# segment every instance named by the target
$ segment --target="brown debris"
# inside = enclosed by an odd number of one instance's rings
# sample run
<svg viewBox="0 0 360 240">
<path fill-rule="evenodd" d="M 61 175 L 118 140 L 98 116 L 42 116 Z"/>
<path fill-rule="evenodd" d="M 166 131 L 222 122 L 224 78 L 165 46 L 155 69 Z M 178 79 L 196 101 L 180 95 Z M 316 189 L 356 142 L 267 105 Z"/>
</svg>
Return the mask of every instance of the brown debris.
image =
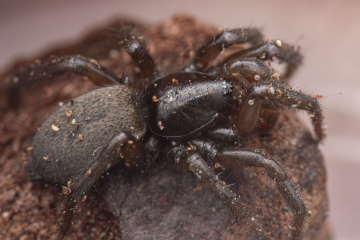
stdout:
<svg viewBox="0 0 360 240">
<path fill-rule="evenodd" d="M 51 128 L 52 130 L 56 132 L 59 131 L 59 127 L 53 124 L 52 123 Z"/>
<path fill-rule="evenodd" d="M 72 110 L 70 109 L 71 110 L 67 109 L 66 109 L 65 113 L 68 118 L 70 118 L 73 114 Z"/>
<path fill-rule="evenodd" d="M 178 84 L 178 80 L 174 78 L 172 80 L 173 85 L 174 84 Z"/>
<path fill-rule="evenodd" d="M 62 186 L 62 193 L 65 194 L 70 194 L 71 193 L 71 189 L 70 188 L 66 186 Z"/>
<path fill-rule="evenodd" d="M 158 100 L 155 94 L 152 98 L 153 102 L 158 102 Z"/>
<path fill-rule="evenodd" d="M 165 129 L 164 128 L 162 121 L 158 121 L 158 125 L 160 129 L 161 130 Z"/>
</svg>

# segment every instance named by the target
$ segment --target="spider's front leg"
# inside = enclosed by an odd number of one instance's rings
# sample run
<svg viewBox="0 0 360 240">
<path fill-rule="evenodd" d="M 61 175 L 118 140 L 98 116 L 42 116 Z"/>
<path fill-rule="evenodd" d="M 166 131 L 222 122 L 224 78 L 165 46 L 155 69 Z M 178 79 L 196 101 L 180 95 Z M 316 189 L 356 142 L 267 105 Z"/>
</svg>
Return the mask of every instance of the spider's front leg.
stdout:
<svg viewBox="0 0 360 240">
<path fill-rule="evenodd" d="M 322 126 L 323 117 L 322 115 L 322 111 L 318 102 L 317 98 L 291 89 L 291 88 L 276 80 L 276 81 L 262 83 L 254 86 L 249 90 L 241 105 L 236 124 L 238 131 L 241 136 L 248 135 L 255 128 L 259 118 L 260 108 L 264 109 L 269 108 L 270 111 L 273 108 L 281 109 L 282 106 L 286 106 L 290 108 L 294 108 L 307 111 L 311 116 L 317 138 L 320 142 L 324 138 L 324 134 Z"/>
<path fill-rule="evenodd" d="M 268 175 L 272 180 L 276 181 L 276 185 L 286 202 L 291 208 L 294 214 L 294 217 L 291 230 L 291 239 L 301 239 L 304 225 L 306 217 L 306 209 L 305 204 L 299 195 L 295 187 L 290 180 L 287 174 L 285 169 L 281 163 L 262 153 L 251 150 L 228 150 L 226 149 L 221 151 L 213 158 L 213 162 L 221 165 L 226 168 L 235 168 L 256 167 L 260 167 L 265 169 Z"/>
<path fill-rule="evenodd" d="M 264 168 L 271 179 L 276 182 L 276 186 L 288 205 L 292 208 L 294 215 L 291 231 L 291 239 L 301 239 L 304 224 L 306 216 L 306 209 L 305 204 L 299 195 L 295 187 L 290 180 L 284 167 L 281 163 L 262 152 L 249 149 L 226 149 L 205 138 L 200 138 L 192 141 L 191 142 L 203 156 L 207 156 L 208 160 L 212 162 L 212 164 L 218 164 L 223 167 L 232 169 L 236 168 L 257 167 Z M 232 208 L 231 206 L 227 205 L 235 214 L 242 217 L 246 217 L 245 213 L 238 213 L 235 211 L 241 211 L 241 208 Z M 223 195 L 228 194 L 224 192 Z M 213 172 L 209 169 L 209 171 Z"/>
<path fill-rule="evenodd" d="M 242 205 L 240 201 L 240 197 L 235 193 L 231 191 L 224 181 L 220 180 L 216 174 L 212 170 L 206 162 L 197 151 L 193 150 L 188 150 L 185 148 L 181 148 L 177 147 L 172 149 L 169 153 L 170 158 L 175 159 L 176 163 L 186 171 L 190 170 L 200 179 L 201 179 L 209 190 L 226 205 L 239 220 L 243 221 L 252 228 L 256 236 L 256 239 L 264 240 L 269 238 L 265 231 L 254 221 L 248 213 L 247 209 Z"/>
<path fill-rule="evenodd" d="M 227 62 L 224 66 L 224 74 L 230 74 L 235 75 L 239 73 L 246 77 L 250 81 L 255 83 L 247 92 L 244 98 L 239 111 L 236 126 L 240 135 L 242 136 L 250 134 L 256 126 L 259 118 L 260 109 L 273 111 L 273 108 L 279 109 L 283 106 L 304 110 L 311 114 L 312 120 L 318 140 L 321 141 L 324 137 L 324 133 L 322 127 L 323 116 L 322 115 L 322 111 L 318 102 L 317 98 L 292 89 L 284 83 L 277 79 L 277 77 L 273 75 L 273 71 L 267 67 L 260 60 L 252 58 L 253 59 L 237 59 Z"/>
</svg>

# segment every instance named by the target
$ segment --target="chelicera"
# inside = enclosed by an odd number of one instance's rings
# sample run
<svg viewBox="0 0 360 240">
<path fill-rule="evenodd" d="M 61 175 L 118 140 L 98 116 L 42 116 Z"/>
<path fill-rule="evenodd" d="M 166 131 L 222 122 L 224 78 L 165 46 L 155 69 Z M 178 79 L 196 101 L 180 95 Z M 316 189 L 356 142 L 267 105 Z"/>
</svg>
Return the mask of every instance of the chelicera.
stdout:
<svg viewBox="0 0 360 240">
<path fill-rule="evenodd" d="M 162 160 L 161 156 L 166 156 L 181 168 L 194 173 L 212 193 L 224 203 L 237 218 L 251 226 L 259 240 L 269 238 L 261 226 L 256 223 L 241 204 L 241 200 L 216 173 L 218 168 L 234 168 L 257 167 L 264 168 L 270 179 L 274 181 L 279 191 L 293 212 L 293 219 L 289 234 L 291 239 L 301 239 L 307 212 L 304 203 L 282 164 L 262 151 L 247 148 L 241 144 L 242 138 L 255 136 L 259 132 L 267 132 L 283 108 L 293 108 L 307 111 L 311 116 L 317 140 L 321 141 L 324 136 L 322 128 L 322 112 L 316 97 L 295 90 L 279 79 L 280 75 L 269 67 L 268 63 L 276 59 L 287 64 L 284 79 L 289 77 L 301 62 L 302 58 L 297 48 L 279 40 L 271 41 L 263 41 L 263 35 L 256 29 L 233 29 L 220 31 L 211 40 L 195 51 L 193 61 L 178 72 L 161 77 L 152 58 L 135 32 L 124 27 L 120 31 L 120 39 L 122 45 L 137 65 L 143 75 L 143 79 L 136 79 L 135 83 L 129 84 L 127 78 L 120 78 L 114 73 L 101 65 L 95 60 L 77 55 L 51 58 L 45 62 L 18 73 L 15 77 L 18 82 L 53 78 L 69 72 L 86 76 L 98 86 L 109 85 L 83 95 L 64 104 L 43 123 L 34 138 L 30 166 L 31 178 L 35 180 L 39 179 L 62 184 L 65 197 L 59 222 L 60 238 L 64 237 L 71 227 L 71 219 L 79 203 L 86 200 L 88 190 L 112 167 L 118 164 L 123 164 L 125 168 L 143 168 Z M 236 51 L 214 64 L 209 64 L 231 45 L 250 44 L 248 49 Z M 243 84 L 235 75 L 241 75 L 249 84 Z"/>
</svg>

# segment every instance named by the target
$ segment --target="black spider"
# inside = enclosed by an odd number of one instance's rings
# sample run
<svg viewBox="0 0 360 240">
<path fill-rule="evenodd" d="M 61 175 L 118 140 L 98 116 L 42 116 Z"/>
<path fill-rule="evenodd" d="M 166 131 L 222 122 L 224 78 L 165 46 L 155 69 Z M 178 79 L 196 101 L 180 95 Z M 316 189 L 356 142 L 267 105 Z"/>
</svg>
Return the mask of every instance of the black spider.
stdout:
<svg viewBox="0 0 360 240">
<path fill-rule="evenodd" d="M 264 168 L 271 179 L 275 181 L 277 188 L 294 213 L 291 231 L 291 239 L 301 239 L 307 211 L 304 203 L 281 163 L 261 151 L 244 148 L 240 145 L 242 137 L 247 137 L 258 130 L 267 131 L 264 126 L 271 126 L 282 108 L 289 107 L 304 110 L 311 114 L 312 119 L 318 141 L 323 139 L 321 110 L 316 98 L 292 89 L 279 79 L 279 74 L 270 69 L 266 63 L 274 58 L 287 63 L 287 70 L 283 77 L 288 78 L 301 62 L 301 56 L 296 48 L 279 40 L 264 42 L 261 33 L 255 29 L 233 29 L 219 32 L 211 40 L 196 51 L 193 61 L 179 72 L 160 78 L 153 60 L 134 31 L 121 30 L 121 44 L 139 67 L 144 78 L 151 82 L 144 88 L 145 79 L 130 86 L 126 78 L 120 78 L 111 71 L 102 66 L 95 60 L 77 55 L 61 57 L 52 57 L 47 61 L 15 75 L 14 79 L 20 82 L 53 78 L 69 72 L 84 75 L 97 85 L 112 84 L 88 93 L 66 103 L 48 118 L 39 129 L 34 139 L 30 167 L 32 180 L 41 179 L 64 185 L 63 192 L 66 196 L 60 219 L 60 238 L 64 237 L 71 226 L 71 219 L 78 203 L 86 199 L 88 191 L 110 167 L 121 163 L 130 168 L 140 168 L 161 160 L 160 154 L 174 160 L 182 169 L 192 171 L 232 212 L 238 218 L 250 225 L 260 240 L 269 238 L 261 226 L 252 220 L 236 194 L 230 190 L 223 180 L 219 179 L 212 167 L 233 168 L 256 167 Z M 209 63 L 230 46 L 248 43 L 253 47 L 233 53 L 214 66 Z M 240 74 L 250 82 L 250 87 L 240 84 L 235 75 Z"/>
</svg>

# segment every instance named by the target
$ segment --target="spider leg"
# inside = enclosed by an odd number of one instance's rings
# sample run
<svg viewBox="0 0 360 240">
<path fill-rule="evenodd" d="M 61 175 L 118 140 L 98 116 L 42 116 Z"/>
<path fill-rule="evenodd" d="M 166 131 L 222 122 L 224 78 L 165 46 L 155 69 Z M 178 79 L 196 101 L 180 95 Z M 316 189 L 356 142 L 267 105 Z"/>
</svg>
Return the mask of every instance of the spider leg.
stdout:
<svg viewBox="0 0 360 240">
<path fill-rule="evenodd" d="M 229 125 L 220 125 L 208 130 L 206 133 L 212 138 L 217 140 L 221 142 L 222 141 L 224 141 L 234 143 L 241 143 L 241 139 L 238 132 L 237 133 L 236 129 L 231 126 L 229 128 Z"/>
<path fill-rule="evenodd" d="M 299 195 L 295 187 L 290 180 L 283 165 L 279 162 L 275 160 L 268 156 L 262 154 L 253 150 L 227 150 L 225 149 L 218 153 L 213 160 L 214 163 L 218 163 L 225 167 L 234 168 L 255 167 L 259 167 L 264 168 L 269 176 L 272 180 L 276 181 L 276 185 L 279 191 L 282 195 L 286 202 L 292 209 L 294 213 L 294 217 L 292 225 L 291 234 L 291 239 L 301 239 L 301 235 L 305 220 L 306 216 L 306 209 L 305 204 Z"/>
<path fill-rule="evenodd" d="M 274 71 L 266 66 L 265 63 L 255 58 L 236 58 L 238 59 L 234 59 L 227 62 L 223 65 L 223 72 L 219 74 L 225 74 L 225 76 L 234 75 L 234 76 L 240 73 L 242 75 L 248 80 L 251 82 L 257 82 L 271 79 L 272 75 L 273 75 Z"/>
<path fill-rule="evenodd" d="M 13 77 L 13 82 L 17 84 L 17 87 L 25 87 L 29 85 L 34 83 L 34 81 L 49 80 L 55 77 L 64 75 L 70 72 L 88 77 L 93 83 L 97 85 L 114 84 L 124 84 L 121 78 L 120 78 L 114 73 L 110 70 L 100 65 L 96 60 L 92 59 L 79 55 L 72 55 L 60 57 L 52 56 L 46 61 L 41 64 L 37 65 L 29 65 L 25 71 L 20 71 L 16 73 Z"/>
<path fill-rule="evenodd" d="M 283 42 L 279 40 L 274 40 L 276 41 L 266 42 L 232 54 L 222 61 L 219 65 L 223 64 L 237 58 L 252 58 L 254 57 L 263 61 L 272 60 L 274 56 L 281 61 L 287 63 L 287 67 L 285 73 L 282 77 L 282 79 L 287 79 L 294 73 L 297 68 L 302 62 L 302 56 L 300 53 L 299 48 Z"/>
<path fill-rule="evenodd" d="M 278 110 L 281 106 L 280 107 L 269 100 L 267 102 L 256 90 L 257 88 L 253 86 L 252 88 L 247 91 L 246 95 L 242 98 L 242 103 L 238 112 L 238 116 L 236 122 L 236 128 L 239 135 L 243 137 L 249 136 L 258 125 L 260 123 L 263 128 L 267 128 L 275 123 L 278 117 L 280 111 Z M 258 121 L 264 119 L 266 120 L 262 122 Z"/>
<path fill-rule="evenodd" d="M 191 142 L 203 156 L 208 156 L 208 160 L 215 164 L 217 163 L 224 167 L 232 168 L 260 167 L 265 169 L 269 177 L 276 182 L 276 185 L 286 202 L 292 209 L 294 213 L 294 217 L 292 225 L 291 239 L 300 239 L 306 216 L 306 208 L 295 187 L 290 180 L 283 165 L 280 162 L 261 152 L 250 149 L 226 149 L 206 139 L 197 139 L 191 141 Z"/>
<path fill-rule="evenodd" d="M 318 140 L 320 141 L 325 137 L 324 132 L 322 126 L 323 117 L 321 108 L 318 101 L 316 97 L 304 94 L 300 91 L 297 91 L 279 81 L 275 81 L 255 86 L 253 91 L 260 95 L 263 103 L 268 102 L 278 106 L 280 105 L 307 111 L 310 114 Z"/>
<path fill-rule="evenodd" d="M 59 221 L 60 232 L 59 233 L 58 239 L 63 239 L 66 235 L 72 224 L 71 221 L 78 204 L 79 203 L 86 200 L 86 194 L 91 187 L 98 181 L 104 172 L 119 162 L 124 161 L 124 164 L 128 167 L 140 167 L 146 165 L 146 156 L 142 144 L 135 139 L 132 135 L 125 132 L 121 132 L 114 135 L 110 141 L 104 146 L 99 154 L 91 164 L 89 168 L 85 169 L 77 175 L 76 179 L 69 179 L 67 188 L 63 186 L 64 200 Z"/>
<path fill-rule="evenodd" d="M 255 28 L 238 28 L 234 29 L 221 30 L 218 34 L 216 34 L 213 39 L 208 42 L 198 49 L 195 53 L 194 59 L 190 65 L 183 70 L 185 71 L 201 71 L 205 69 L 208 65 L 208 63 L 227 48 L 233 45 L 238 44 L 250 43 L 255 44 L 263 40 L 263 36 L 259 30 Z"/>
<path fill-rule="evenodd" d="M 41 63 L 36 63 L 28 65 L 25 69 L 21 69 L 12 76 L 9 83 L 6 87 L 8 93 L 9 92 L 5 105 L 11 105 L 15 110 L 19 104 L 19 95 L 22 90 L 33 86 L 39 83 L 47 81 L 52 81 L 55 77 L 59 77 L 71 73 L 85 76 L 96 85 L 101 86 L 101 85 L 118 84 L 126 84 L 123 78 L 119 78 L 116 74 L 107 68 L 99 64 L 96 60 L 79 55 L 69 55 L 60 57 L 52 56 L 47 60 Z"/>
<path fill-rule="evenodd" d="M 221 180 L 218 177 L 211 169 L 204 159 L 200 155 L 199 153 L 193 150 L 186 151 L 186 148 L 173 148 L 169 153 L 171 157 L 175 159 L 178 165 L 184 169 L 192 171 L 206 186 L 210 191 L 226 205 L 237 218 L 243 221 L 253 229 L 256 235 L 256 239 L 269 239 L 268 235 L 263 230 L 256 222 L 252 220 L 245 207 L 241 204 L 239 196 L 237 194 L 230 190 L 228 186 Z"/>
<path fill-rule="evenodd" d="M 224 66 L 224 73 L 235 75 L 240 72 L 243 75 L 249 80 L 253 82 L 257 82 L 253 86 L 247 93 L 240 108 L 236 125 L 240 135 L 245 135 L 251 132 L 256 126 L 259 115 L 260 108 L 268 108 L 269 111 L 272 111 L 271 107 L 277 106 L 278 109 L 281 106 L 286 106 L 310 112 L 317 137 L 320 142 L 324 137 L 324 133 L 322 127 L 323 118 L 321 109 L 319 104 L 317 98 L 292 89 L 292 88 L 286 85 L 272 76 L 272 70 L 268 69 L 263 62 L 257 59 L 240 59 L 242 58 L 229 61 Z"/>
<path fill-rule="evenodd" d="M 154 61 L 150 55 L 148 50 L 144 48 L 144 44 L 145 45 L 138 35 L 138 33 L 130 26 L 120 26 L 119 30 L 117 35 L 121 41 L 120 43 L 138 66 L 140 69 L 143 77 L 148 78 L 151 80 L 155 80 L 158 76 L 158 73 Z"/>
</svg>

